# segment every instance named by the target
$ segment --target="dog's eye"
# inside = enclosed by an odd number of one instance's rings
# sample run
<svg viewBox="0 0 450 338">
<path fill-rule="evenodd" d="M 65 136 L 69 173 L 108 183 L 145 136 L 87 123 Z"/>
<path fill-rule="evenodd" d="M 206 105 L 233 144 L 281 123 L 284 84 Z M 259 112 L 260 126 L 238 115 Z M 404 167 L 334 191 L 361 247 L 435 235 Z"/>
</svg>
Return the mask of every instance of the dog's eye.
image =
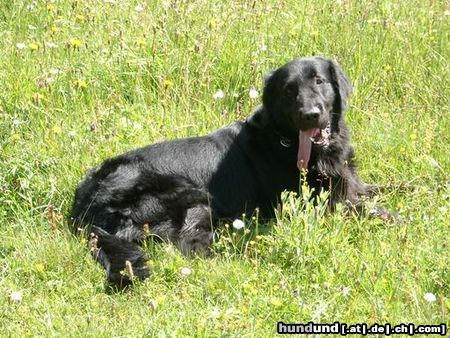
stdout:
<svg viewBox="0 0 450 338">
<path fill-rule="evenodd" d="M 323 84 L 323 80 L 319 78 L 316 78 L 316 84 L 319 85 Z"/>
</svg>

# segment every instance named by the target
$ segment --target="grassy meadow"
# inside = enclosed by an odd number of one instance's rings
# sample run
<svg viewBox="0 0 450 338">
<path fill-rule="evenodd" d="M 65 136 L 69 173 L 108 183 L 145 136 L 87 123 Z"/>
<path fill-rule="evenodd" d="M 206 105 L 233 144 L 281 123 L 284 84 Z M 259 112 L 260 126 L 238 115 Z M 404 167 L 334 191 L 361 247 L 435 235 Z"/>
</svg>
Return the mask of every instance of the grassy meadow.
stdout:
<svg viewBox="0 0 450 338">
<path fill-rule="evenodd" d="M 141 1 L 100 0 L 16 1 L 0 0 L 0 337 L 52 336 L 95 337 L 183 336 L 212 337 L 275 337 L 277 322 L 294 323 L 309 322 L 450 324 L 450 77 L 449 58 L 450 6 L 445 0 L 381 0 L 229 1 L 187 0 Z M 308 55 L 322 55 L 336 58 L 355 86 L 347 115 L 362 179 L 390 187 L 373 201 L 399 213 L 404 221 L 398 225 L 377 220 L 344 216 L 342 209 L 332 216 L 301 202 L 302 198 L 285 195 L 283 212 L 270 224 L 259 224 L 256 219 L 245 220 L 245 230 L 225 229 L 215 245 L 215 255 L 210 258 L 185 258 L 170 244 L 147 244 L 154 276 L 125 292 L 111 292 L 105 283 L 104 270 L 91 259 L 85 240 L 71 234 L 66 223 L 76 185 L 89 169 L 108 157 L 160 140 L 205 134 L 238 119 L 245 119 L 259 102 L 264 73 L 294 58 Z"/>
</svg>

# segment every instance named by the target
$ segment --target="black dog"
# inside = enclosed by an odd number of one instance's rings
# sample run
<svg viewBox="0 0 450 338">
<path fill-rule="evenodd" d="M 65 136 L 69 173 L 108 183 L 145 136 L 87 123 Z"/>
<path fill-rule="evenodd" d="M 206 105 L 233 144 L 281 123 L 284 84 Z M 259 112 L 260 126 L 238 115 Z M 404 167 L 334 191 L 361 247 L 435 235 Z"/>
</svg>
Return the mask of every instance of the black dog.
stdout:
<svg viewBox="0 0 450 338">
<path fill-rule="evenodd" d="M 250 215 L 258 207 L 262 217 L 272 217 L 281 192 L 286 190 L 299 192 L 299 169 L 307 168 L 306 181 L 317 193 L 322 189 L 330 190 L 330 206 L 338 202 L 357 204 L 358 196 L 366 193 L 367 187 L 359 179 L 355 168 L 353 147 L 349 144 L 349 135 L 343 116 L 351 89 L 348 79 L 333 61 L 320 57 L 295 59 L 267 76 L 263 96 L 263 104 L 245 122 L 236 122 L 206 136 L 169 141 L 148 146 L 105 161 L 101 166 L 91 171 L 77 188 L 71 217 L 78 226 L 86 226 L 91 235 L 90 246 L 95 258 L 106 268 L 109 281 L 121 286 L 131 283 L 130 274 L 142 280 L 150 275 L 145 255 L 138 245 L 150 233 L 173 242 L 185 253 L 204 250 L 210 246 L 216 221 L 223 218 L 233 219 L 245 213 Z"/>
</svg>

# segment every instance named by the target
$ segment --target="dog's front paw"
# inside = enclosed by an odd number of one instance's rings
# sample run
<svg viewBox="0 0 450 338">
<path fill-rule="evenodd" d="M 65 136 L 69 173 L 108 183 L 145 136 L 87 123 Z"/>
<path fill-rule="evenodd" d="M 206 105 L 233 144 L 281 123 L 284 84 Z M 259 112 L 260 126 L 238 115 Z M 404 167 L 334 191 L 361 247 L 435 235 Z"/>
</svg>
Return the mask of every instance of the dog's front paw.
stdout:
<svg viewBox="0 0 450 338">
<path fill-rule="evenodd" d="M 401 217 L 396 213 L 393 213 L 383 207 L 375 207 L 370 210 L 369 209 L 368 215 L 371 217 L 380 219 L 386 222 L 402 223 L 403 221 Z"/>
</svg>

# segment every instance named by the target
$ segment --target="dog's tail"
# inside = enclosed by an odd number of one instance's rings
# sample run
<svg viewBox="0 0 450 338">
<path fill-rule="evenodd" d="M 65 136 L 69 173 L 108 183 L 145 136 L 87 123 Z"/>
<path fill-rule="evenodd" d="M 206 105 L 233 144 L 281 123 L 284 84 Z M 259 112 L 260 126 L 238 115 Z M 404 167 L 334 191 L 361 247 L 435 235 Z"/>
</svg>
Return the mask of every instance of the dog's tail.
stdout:
<svg viewBox="0 0 450 338">
<path fill-rule="evenodd" d="M 97 261 L 106 269 L 107 277 L 110 282 L 119 288 L 122 288 L 133 283 L 134 279 L 142 280 L 150 276 L 150 270 L 146 263 L 148 259 L 147 257 L 137 244 L 115 236 L 96 226 L 92 226 L 90 236 L 89 247 L 94 258 Z"/>
</svg>

